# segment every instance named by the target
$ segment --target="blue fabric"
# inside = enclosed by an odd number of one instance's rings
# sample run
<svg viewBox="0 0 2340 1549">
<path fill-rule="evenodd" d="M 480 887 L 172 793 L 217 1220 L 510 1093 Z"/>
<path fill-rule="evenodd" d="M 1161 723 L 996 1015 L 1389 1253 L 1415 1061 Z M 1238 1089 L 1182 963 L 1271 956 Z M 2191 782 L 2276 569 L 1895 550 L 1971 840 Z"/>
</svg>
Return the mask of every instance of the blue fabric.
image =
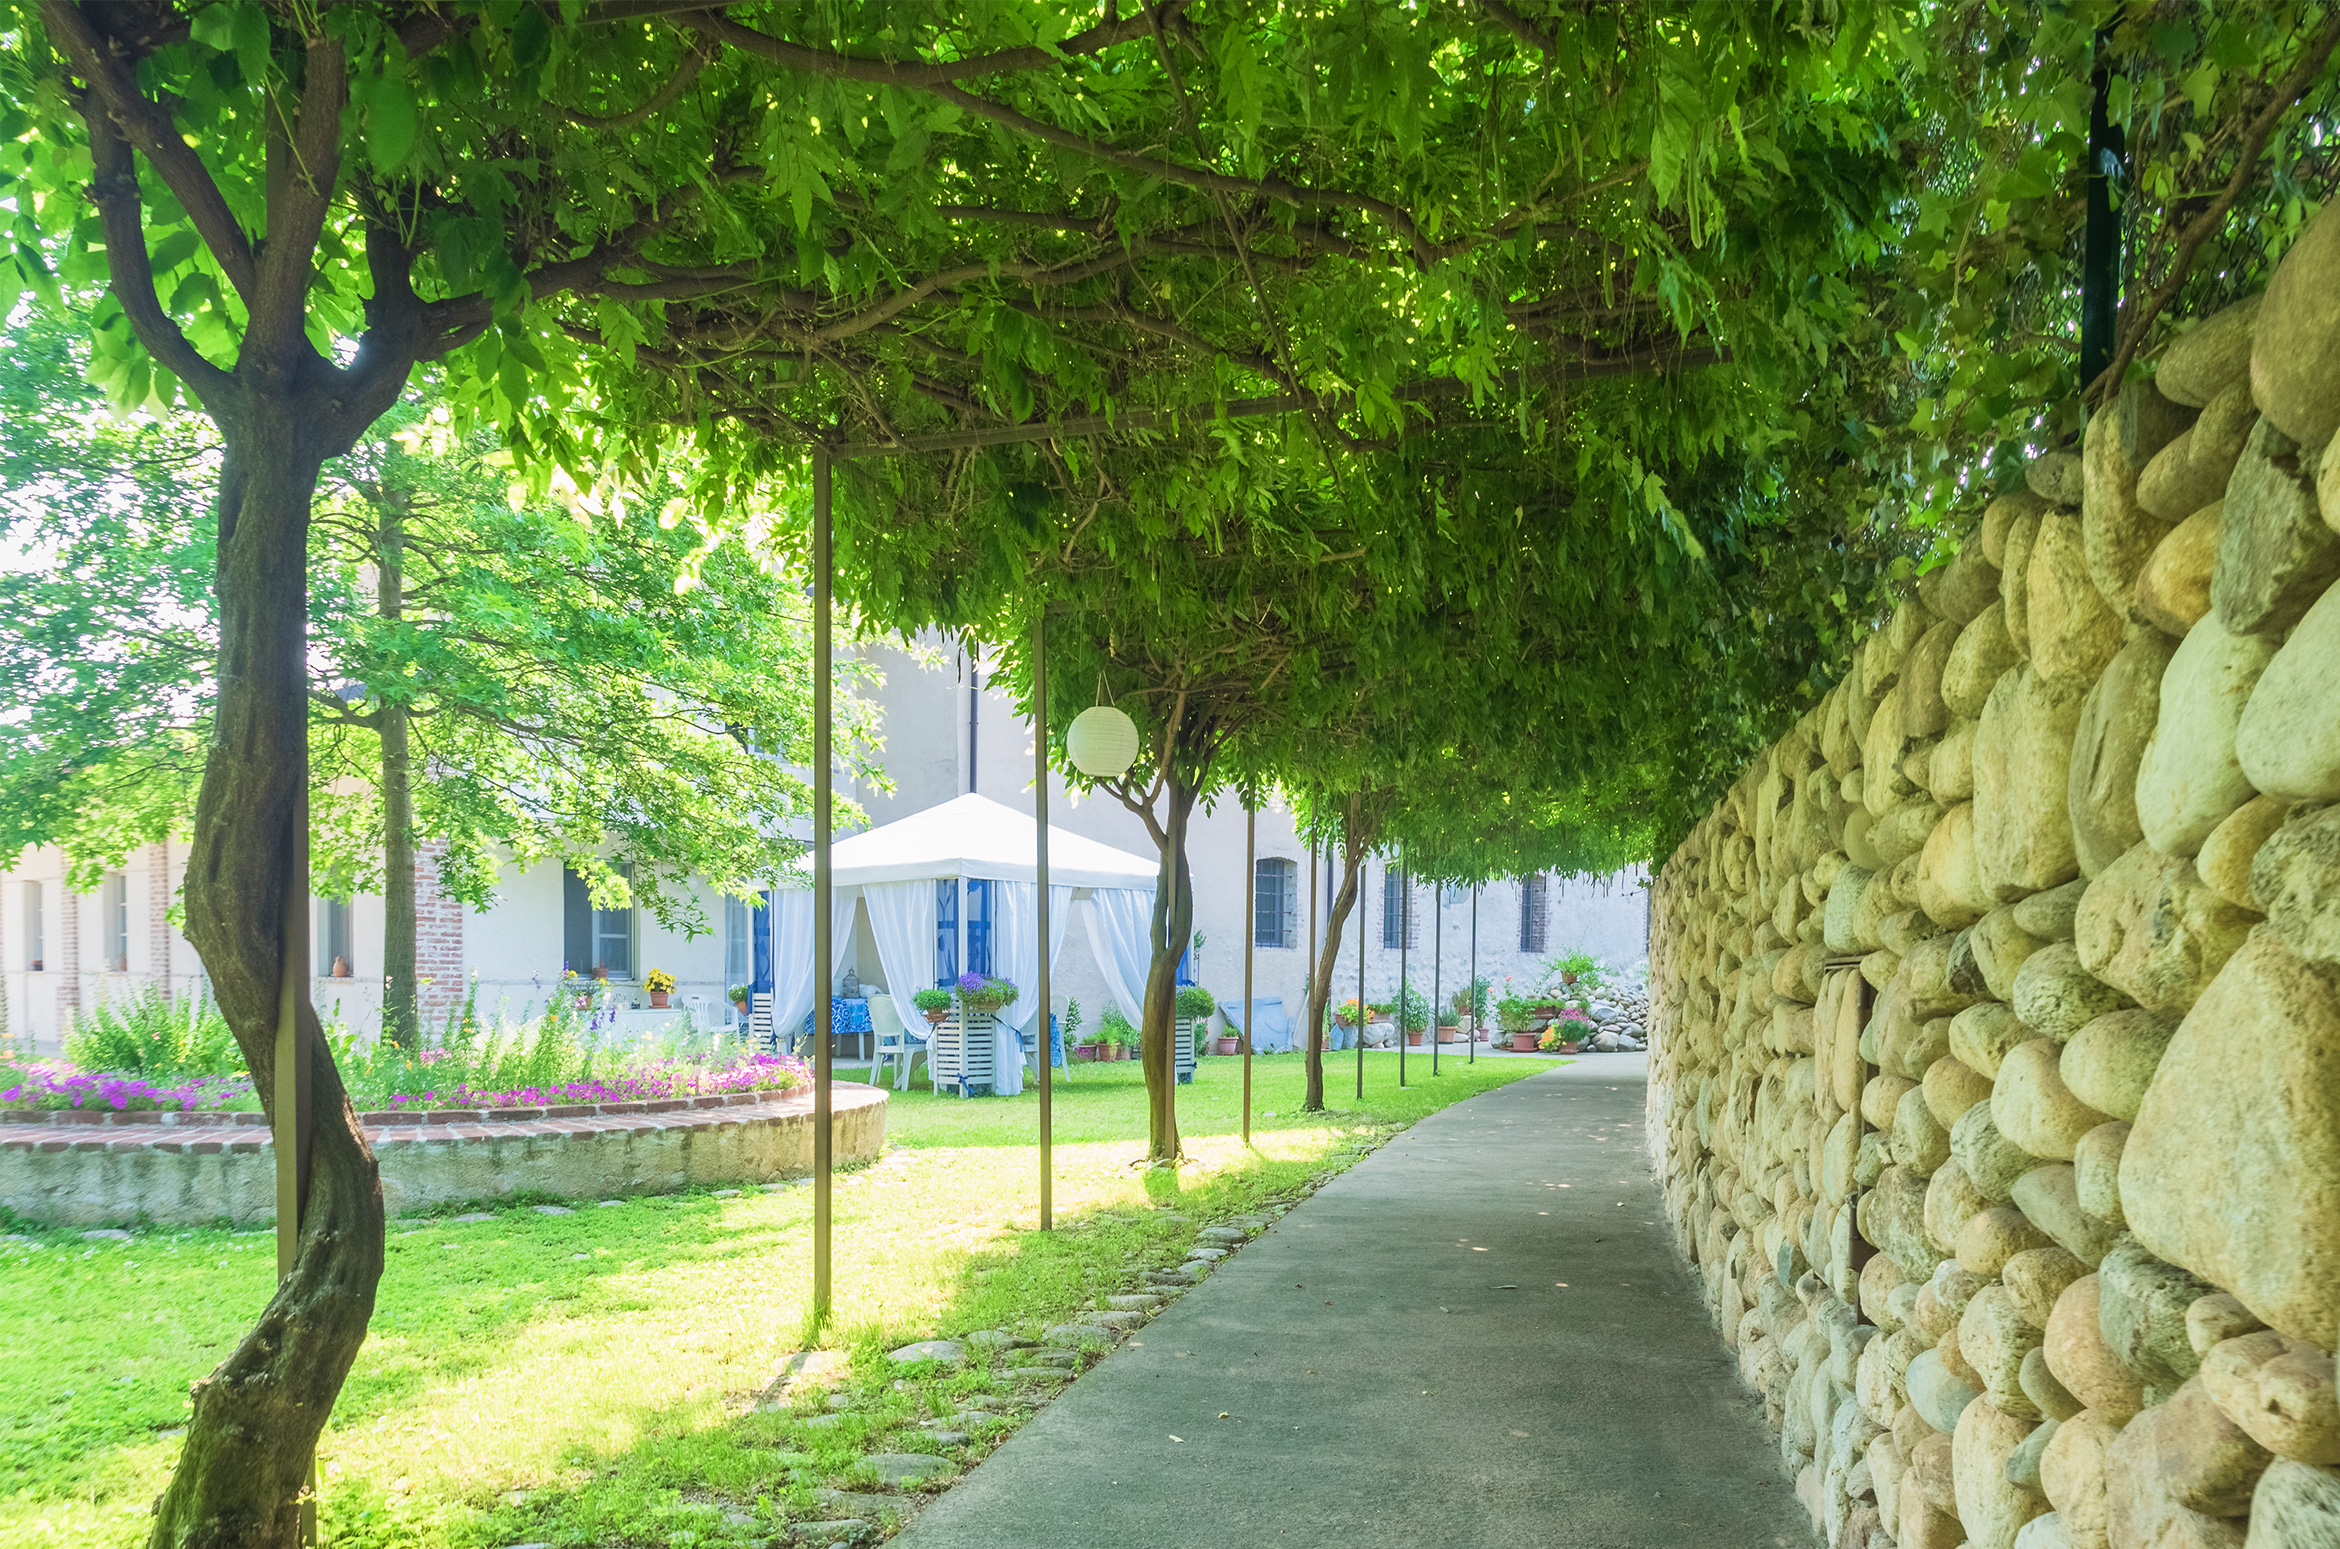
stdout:
<svg viewBox="0 0 2340 1549">
<path fill-rule="evenodd" d="M 833 997 L 831 1002 L 832 1014 L 832 1032 L 838 1035 L 866 1033 L 873 1031 L 867 1000 L 856 997 Z M 802 1035 L 808 1039 L 812 1037 L 814 1028 L 814 1012 L 807 1011 L 802 1027 Z"/>
<path fill-rule="evenodd" d="M 1251 1031 L 1253 1053 L 1282 1052 L 1293 1048 L 1293 1027 L 1280 998 L 1254 998 Z M 1218 1003 L 1231 1035 L 1240 1035 L 1243 1029 L 1242 1002 L 1231 1000 Z"/>
</svg>

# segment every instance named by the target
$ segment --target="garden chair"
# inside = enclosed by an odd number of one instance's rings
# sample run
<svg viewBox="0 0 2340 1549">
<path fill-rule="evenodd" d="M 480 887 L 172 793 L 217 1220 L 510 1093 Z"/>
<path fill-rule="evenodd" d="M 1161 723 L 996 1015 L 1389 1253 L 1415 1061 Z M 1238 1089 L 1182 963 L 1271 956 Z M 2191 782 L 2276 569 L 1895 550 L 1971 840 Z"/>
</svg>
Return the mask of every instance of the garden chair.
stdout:
<svg viewBox="0 0 2340 1549">
<path fill-rule="evenodd" d="M 870 1079 L 872 1086 L 883 1083 L 886 1067 L 891 1063 L 895 1068 L 895 1090 L 907 1090 L 919 1055 L 926 1050 L 925 1041 L 911 1036 L 889 998 L 881 997 L 869 1001 L 874 1050 Z"/>
<path fill-rule="evenodd" d="M 752 995 L 748 1032 L 749 1046 L 761 1052 L 779 1053 L 774 1034 L 772 1008 L 773 996 L 771 992 L 757 992 Z"/>
</svg>

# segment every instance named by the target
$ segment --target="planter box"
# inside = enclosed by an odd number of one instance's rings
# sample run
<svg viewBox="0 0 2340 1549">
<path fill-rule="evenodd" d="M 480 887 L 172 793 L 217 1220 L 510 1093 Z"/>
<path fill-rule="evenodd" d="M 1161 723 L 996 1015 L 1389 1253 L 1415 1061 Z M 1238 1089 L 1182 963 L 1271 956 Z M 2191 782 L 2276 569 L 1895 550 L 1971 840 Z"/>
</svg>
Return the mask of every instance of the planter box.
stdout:
<svg viewBox="0 0 2340 1549">
<path fill-rule="evenodd" d="M 928 1050 L 929 1072 L 936 1091 L 948 1088 L 962 1096 L 989 1095 L 993 1090 L 996 1037 L 995 1018 L 990 1012 L 952 1012 L 934 1029 Z"/>
<path fill-rule="evenodd" d="M 1197 1042 L 1201 1024 L 1206 1019 L 1182 1016 L 1174 1019 L 1174 1031 L 1173 1035 L 1175 1079 L 1178 1084 L 1192 1084 L 1198 1055 Z"/>
</svg>

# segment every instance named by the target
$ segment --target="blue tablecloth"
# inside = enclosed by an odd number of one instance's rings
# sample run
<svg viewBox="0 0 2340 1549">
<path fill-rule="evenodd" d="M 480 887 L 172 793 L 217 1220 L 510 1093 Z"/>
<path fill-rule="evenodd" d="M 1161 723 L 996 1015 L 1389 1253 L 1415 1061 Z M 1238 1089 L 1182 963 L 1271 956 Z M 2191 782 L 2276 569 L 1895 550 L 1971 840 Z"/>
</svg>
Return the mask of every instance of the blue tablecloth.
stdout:
<svg viewBox="0 0 2340 1549">
<path fill-rule="evenodd" d="M 1293 1049 L 1293 1027 L 1280 998 L 1254 998 L 1251 1034 L 1253 1053 L 1283 1052 Z M 1229 1034 L 1241 1034 L 1243 1025 L 1242 1003 L 1239 999 L 1218 1002 Z"/>
<path fill-rule="evenodd" d="M 839 1035 L 867 1033 L 873 1030 L 867 1001 L 861 998 L 835 997 L 831 1001 L 833 1033 Z M 804 1039 L 811 1039 L 814 1029 L 814 1012 L 807 1011 L 800 1033 Z"/>
</svg>

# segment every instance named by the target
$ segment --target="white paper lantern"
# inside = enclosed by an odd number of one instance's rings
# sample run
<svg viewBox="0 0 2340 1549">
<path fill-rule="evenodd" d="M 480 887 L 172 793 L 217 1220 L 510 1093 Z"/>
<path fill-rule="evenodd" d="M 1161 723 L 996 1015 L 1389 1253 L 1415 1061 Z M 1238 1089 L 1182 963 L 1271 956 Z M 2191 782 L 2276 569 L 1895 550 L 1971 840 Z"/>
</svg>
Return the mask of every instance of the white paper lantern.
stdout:
<svg viewBox="0 0 2340 1549">
<path fill-rule="evenodd" d="M 1137 756 L 1139 741 L 1136 727 L 1128 714 L 1109 706 L 1095 706 L 1076 716 L 1067 733 L 1067 753 L 1074 767 L 1095 778 L 1113 778 L 1127 772 Z"/>
</svg>

